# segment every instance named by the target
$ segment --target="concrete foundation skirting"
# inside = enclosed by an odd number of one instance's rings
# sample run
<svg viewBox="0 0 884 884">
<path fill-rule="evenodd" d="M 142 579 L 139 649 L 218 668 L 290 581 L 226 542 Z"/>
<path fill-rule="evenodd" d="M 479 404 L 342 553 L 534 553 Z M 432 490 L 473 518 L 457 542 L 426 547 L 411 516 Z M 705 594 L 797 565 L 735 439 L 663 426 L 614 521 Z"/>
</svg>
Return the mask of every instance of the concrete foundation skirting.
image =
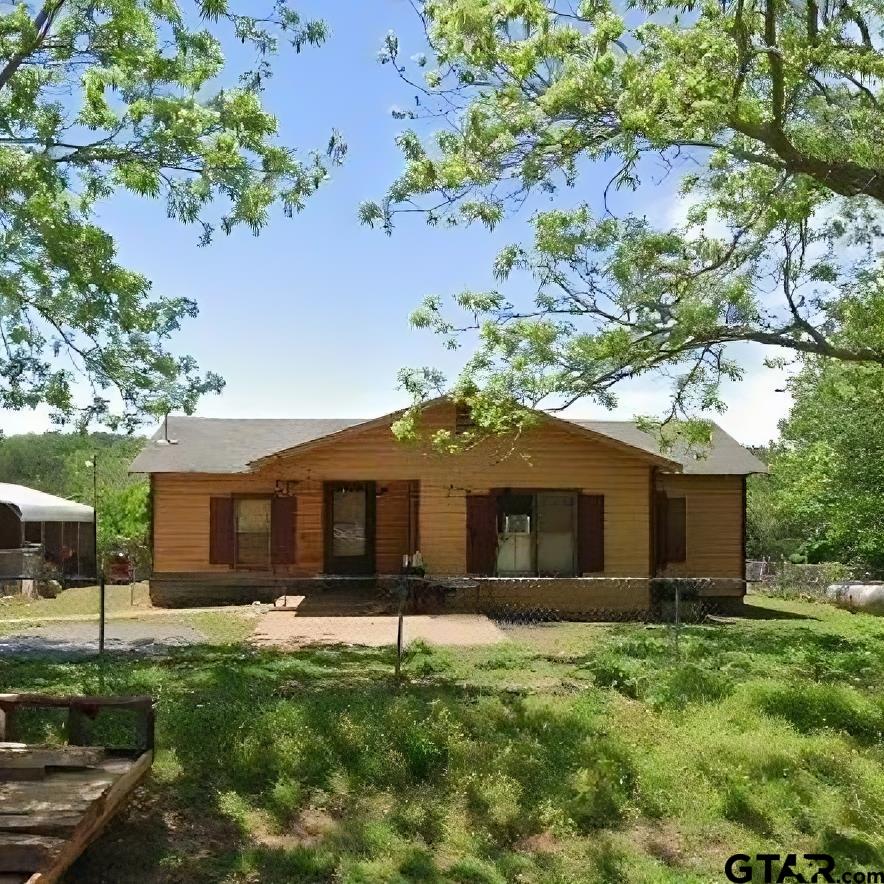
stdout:
<svg viewBox="0 0 884 884">
<path fill-rule="evenodd" d="M 615 612 L 645 611 L 653 608 L 656 583 L 646 578 L 458 578 L 432 578 L 414 593 L 410 611 L 420 613 L 471 613 L 509 606 L 541 607 L 576 615 L 582 612 L 610 611 Z M 232 574 L 204 575 L 152 575 L 150 582 L 150 596 L 154 605 L 165 607 L 191 607 L 273 601 L 282 595 L 294 595 L 331 600 L 340 599 L 341 603 L 376 600 L 395 609 L 400 577 L 393 575 L 367 578 L 313 577 L 303 578 L 245 575 L 239 583 Z M 742 607 L 742 584 L 738 579 L 705 580 L 697 595 L 736 611 Z"/>
<path fill-rule="evenodd" d="M 649 580 L 641 578 L 485 578 L 476 580 L 477 585 L 475 590 L 464 589 L 457 592 L 467 606 L 472 602 L 476 608 L 486 610 L 501 606 L 540 606 L 566 613 L 604 609 L 615 611 L 636 611 L 650 608 Z"/>
</svg>

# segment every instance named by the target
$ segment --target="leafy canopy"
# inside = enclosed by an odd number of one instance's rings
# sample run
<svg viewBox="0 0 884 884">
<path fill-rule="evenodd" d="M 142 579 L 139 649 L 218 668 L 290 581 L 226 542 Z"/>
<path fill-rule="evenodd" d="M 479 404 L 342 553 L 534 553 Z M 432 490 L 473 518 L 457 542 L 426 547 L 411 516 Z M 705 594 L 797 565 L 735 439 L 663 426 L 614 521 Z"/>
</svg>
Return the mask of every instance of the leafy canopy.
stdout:
<svg viewBox="0 0 884 884">
<path fill-rule="evenodd" d="M 46 432 L 41 434 L 11 435 L 0 440 L 0 481 L 23 485 L 93 506 L 98 502 L 98 545 L 103 553 L 123 548 L 142 561 L 149 548 L 148 540 L 150 521 L 149 482 L 142 476 L 133 476 L 128 473 L 131 462 L 144 446 L 146 438 L 136 435 L 117 435 L 103 432 L 89 433 Z"/>
<path fill-rule="evenodd" d="M 793 551 L 813 561 L 839 561 L 860 565 L 884 574 L 884 514 L 881 503 L 884 498 L 884 368 L 876 365 L 813 360 L 790 383 L 795 402 L 789 416 L 781 425 L 782 440 L 776 447 L 770 462 L 770 476 L 754 479 L 749 498 L 749 523 L 767 522 L 769 530 L 760 532 L 758 552 L 769 555 L 788 551 L 780 548 L 782 537 L 803 538 Z M 767 511 L 769 519 L 757 518 Z"/>
<path fill-rule="evenodd" d="M 381 55 L 414 93 L 414 109 L 396 112 L 436 131 L 428 140 L 415 127 L 399 136 L 406 168 L 382 200 L 361 206 L 361 221 L 391 231 L 399 213 L 421 212 L 432 225 L 481 223 L 492 229 L 510 210 L 549 198 L 555 206 L 532 214 L 533 241 L 504 247 L 493 269 L 499 281 L 534 294 L 507 296 L 502 290 L 461 292 L 452 303 L 433 295 L 412 315 L 415 326 L 435 330 L 452 348 L 476 337 L 479 345 L 452 387 L 480 412 L 503 395 L 517 403 L 562 407 L 584 397 L 612 407 L 619 381 L 656 371 L 672 378 L 672 397 L 665 421 L 723 408 L 719 382 L 742 375 L 729 346 L 746 340 L 771 347 L 772 359 L 815 353 L 851 362 L 884 364 L 884 294 L 880 258 L 880 215 L 884 192 L 884 55 L 881 50 L 882 0 L 635 0 L 625 8 L 607 0 L 428 0 L 418 5 L 430 51 L 404 63 L 395 33 L 387 36 Z M 678 183 L 685 222 L 661 226 L 642 216 L 618 213 L 612 198 L 618 188 L 639 189 L 653 200 L 661 165 Z M 407 384 L 419 397 L 449 382 L 431 369 L 408 372 Z M 607 186 L 593 194 L 585 184 L 589 169 L 610 170 Z M 840 342 L 834 333 L 847 320 L 869 331 Z"/>
<path fill-rule="evenodd" d="M 19 409 L 48 403 L 57 419 L 102 420 L 113 426 L 132 426 L 144 412 L 158 414 L 176 407 L 191 412 L 200 394 L 221 389 L 223 381 L 212 373 L 201 375 L 192 357 L 173 355 L 166 346 L 185 318 L 196 316 L 197 307 L 190 298 L 154 296 L 147 278 L 118 264 L 114 240 L 94 220 L 95 205 L 119 190 L 166 202 L 169 217 L 199 227 L 201 243 L 208 243 L 218 228 L 226 234 L 243 225 L 257 235 L 278 203 L 288 215 L 298 210 L 327 177 L 327 165 L 341 161 L 346 148 L 334 132 L 326 150 L 302 157 L 277 141 L 277 119 L 262 106 L 261 94 L 274 56 L 285 43 L 299 50 L 323 43 L 327 34 L 323 22 L 302 20 L 285 0 L 241 4 L 249 13 L 238 12 L 228 0 L 51 0 L 36 10 L 21 2 L 0 12 L 0 314 L 0 408 Z M 225 62 L 224 41 L 241 44 L 255 62 L 237 77 Z M 75 392 L 75 379 L 82 374 L 91 383 L 91 395 L 81 402 Z"/>
</svg>

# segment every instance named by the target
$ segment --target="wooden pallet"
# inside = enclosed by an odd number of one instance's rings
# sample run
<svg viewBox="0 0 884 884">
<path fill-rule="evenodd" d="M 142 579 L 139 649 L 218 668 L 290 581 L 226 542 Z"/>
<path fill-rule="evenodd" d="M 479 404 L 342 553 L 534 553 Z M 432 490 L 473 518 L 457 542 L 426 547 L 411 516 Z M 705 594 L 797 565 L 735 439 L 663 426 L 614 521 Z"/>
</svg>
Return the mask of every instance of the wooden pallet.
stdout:
<svg viewBox="0 0 884 884">
<path fill-rule="evenodd" d="M 54 697 L 0 694 L 0 884 L 49 884 L 56 881 L 94 839 L 148 771 L 153 761 L 153 709 L 150 697 Z M 67 744 L 58 746 L 36 745 L 13 741 L 17 713 L 24 709 L 67 708 Z M 89 745 L 89 724 L 98 714 L 114 710 L 136 712 L 138 721 L 134 748 L 117 748 Z"/>
</svg>

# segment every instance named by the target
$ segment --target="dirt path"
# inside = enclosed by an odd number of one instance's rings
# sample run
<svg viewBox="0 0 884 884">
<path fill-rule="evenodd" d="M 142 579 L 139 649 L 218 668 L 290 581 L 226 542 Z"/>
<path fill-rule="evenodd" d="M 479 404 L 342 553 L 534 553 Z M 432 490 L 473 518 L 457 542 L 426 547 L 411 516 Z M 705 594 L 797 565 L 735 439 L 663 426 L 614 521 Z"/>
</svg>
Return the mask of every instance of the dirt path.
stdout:
<svg viewBox="0 0 884 884">
<path fill-rule="evenodd" d="M 126 611 L 113 611 L 106 614 L 106 622 L 118 620 L 139 620 L 151 617 L 166 617 L 185 616 L 210 612 L 218 612 L 255 615 L 256 610 L 260 612 L 269 608 L 265 603 L 259 606 L 252 605 L 244 606 L 217 606 L 193 608 L 143 608 Z M 98 613 L 61 615 L 48 616 L 37 613 L 29 617 L 4 618 L 0 611 L 0 625 L 30 625 L 48 623 L 79 622 L 98 622 L 99 617 Z"/>
<path fill-rule="evenodd" d="M 397 635 L 397 618 L 393 616 L 334 616 L 318 617 L 300 616 L 288 611 L 269 611 L 258 621 L 251 641 L 258 646 L 295 647 L 313 644 L 345 644 L 377 647 L 395 644 Z M 404 622 L 404 636 L 406 643 L 420 638 L 430 644 L 456 646 L 488 645 L 507 640 L 505 633 L 486 617 L 479 615 L 449 615 L 406 615 Z"/>
<path fill-rule="evenodd" d="M 0 658 L 35 656 L 68 659 L 95 654 L 98 650 L 98 631 L 96 622 L 84 621 L 79 622 L 57 623 L 42 627 L 30 627 L 9 635 L 0 636 Z M 127 651 L 142 654 L 162 654 L 173 648 L 202 643 L 207 639 L 203 632 L 190 624 L 135 622 L 121 619 L 109 621 L 106 628 L 105 646 L 108 651 Z"/>
</svg>

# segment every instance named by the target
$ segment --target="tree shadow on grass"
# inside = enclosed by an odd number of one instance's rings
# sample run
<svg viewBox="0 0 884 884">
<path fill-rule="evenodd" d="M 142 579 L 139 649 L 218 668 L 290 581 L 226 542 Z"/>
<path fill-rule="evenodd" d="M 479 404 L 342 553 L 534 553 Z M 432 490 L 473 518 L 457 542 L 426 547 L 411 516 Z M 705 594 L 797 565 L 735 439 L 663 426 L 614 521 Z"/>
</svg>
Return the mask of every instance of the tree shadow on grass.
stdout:
<svg viewBox="0 0 884 884">
<path fill-rule="evenodd" d="M 740 620 L 802 620 L 819 621 L 821 618 L 809 614 L 767 607 L 755 604 L 750 600 L 745 602 L 742 609 L 737 617 L 727 619 L 736 622 Z"/>
<path fill-rule="evenodd" d="M 291 654 L 215 649 L 196 656 L 191 650 L 156 661 L 110 660 L 103 663 L 106 690 L 153 694 L 157 699 L 158 778 L 148 782 L 133 806 L 78 863 L 69 880 L 134 882 L 246 880 L 275 881 L 327 881 L 364 863 L 368 880 L 498 880 L 494 864 L 520 840 L 544 829 L 543 815 L 553 806 L 568 814 L 581 833 L 617 825 L 635 787 L 636 774 L 629 749 L 607 732 L 601 710 L 590 705 L 553 703 L 486 688 L 480 691 L 446 683 L 394 683 L 389 649 L 331 649 L 324 647 Z M 315 801 L 335 818 L 335 829 L 312 842 L 281 851 L 255 837 L 252 811 L 284 835 Z M 437 867 L 437 855 L 452 820 L 478 835 L 461 877 Z M 71 677 L 49 663 L 44 679 Z M 86 680 L 97 679 L 96 664 L 87 664 Z M 468 871 L 486 869 L 483 877 Z"/>
</svg>

